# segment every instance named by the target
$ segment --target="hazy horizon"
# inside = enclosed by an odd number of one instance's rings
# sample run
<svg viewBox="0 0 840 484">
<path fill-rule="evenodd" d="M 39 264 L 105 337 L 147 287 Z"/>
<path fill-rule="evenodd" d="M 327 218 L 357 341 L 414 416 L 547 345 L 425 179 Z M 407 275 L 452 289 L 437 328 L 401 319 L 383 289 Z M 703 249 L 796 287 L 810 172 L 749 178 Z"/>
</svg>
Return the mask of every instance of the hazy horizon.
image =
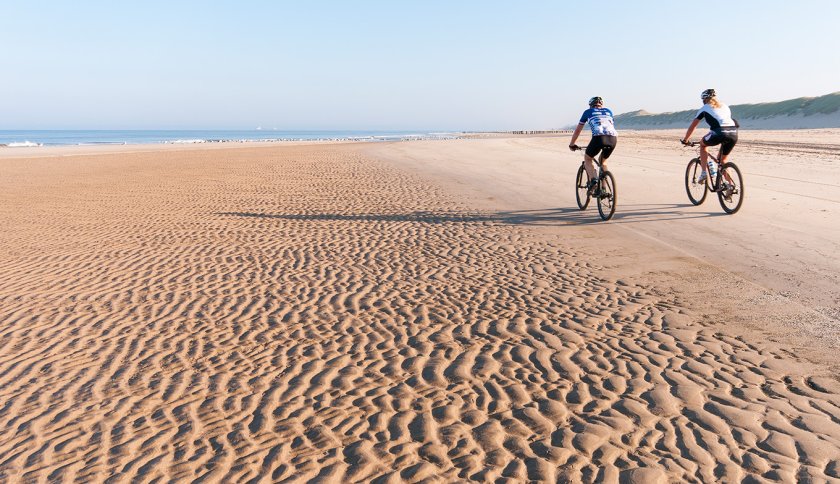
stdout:
<svg viewBox="0 0 840 484">
<path fill-rule="evenodd" d="M 840 4 L 831 1 L 733 3 L 716 12 L 705 12 L 702 5 L 677 5 L 662 1 L 634 4 L 610 4 L 601 8 L 544 1 L 515 5 L 498 1 L 449 3 L 435 0 L 418 5 L 395 5 L 380 0 L 349 4 L 321 1 L 290 5 L 255 1 L 229 6 L 210 6 L 197 2 L 166 3 L 153 1 L 139 5 L 39 2 L 6 6 L 7 24 L 0 33 L 0 42 L 8 46 L 5 75 L 0 77 L 0 130 L 70 129 L 247 130 L 259 127 L 282 130 L 413 130 L 432 131 L 550 129 L 573 125 L 591 95 L 601 95 L 616 114 L 643 109 L 654 113 L 699 108 L 699 91 L 713 86 L 727 104 L 771 102 L 801 97 L 815 97 L 838 91 L 840 34 L 833 21 L 840 16 Z"/>
</svg>

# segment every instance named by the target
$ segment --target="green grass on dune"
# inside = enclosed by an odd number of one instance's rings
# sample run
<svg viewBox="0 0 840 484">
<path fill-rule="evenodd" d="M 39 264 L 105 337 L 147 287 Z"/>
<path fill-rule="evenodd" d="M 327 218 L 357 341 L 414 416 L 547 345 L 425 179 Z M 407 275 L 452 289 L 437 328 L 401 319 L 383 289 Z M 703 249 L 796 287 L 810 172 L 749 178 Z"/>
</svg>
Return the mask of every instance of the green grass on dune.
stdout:
<svg viewBox="0 0 840 484">
<path fill-rule="evenodd" d="M 752 119 L 778 116 L 802 115 L 807 116 L 817 114 L 829 114 L 837 111 L 840 107 L 840 92 L 836 92 L 828 95 L 817 97 L 804 97 L 773 103 L 746 104 L 733 106 L 732 107 L 734 117 L 754 118 Z"/>
<path fill-rule="evenodd" d="M 808 116 L 820 114 L 831 114 L 840 110 L 840 91 L 818 97 L 805 97 L 770 103 L 747 104 L 735 105 L 730 106 L 734 119 L 765 119 L 782 116 Z M 682 111 L 656 114 L 639 111 L 620 114 L 615 119 L 617 125 L 666 125 L 674 123 L 686 123 L 691 121 L 697 110 L 693 109 Z"/>
</svg>

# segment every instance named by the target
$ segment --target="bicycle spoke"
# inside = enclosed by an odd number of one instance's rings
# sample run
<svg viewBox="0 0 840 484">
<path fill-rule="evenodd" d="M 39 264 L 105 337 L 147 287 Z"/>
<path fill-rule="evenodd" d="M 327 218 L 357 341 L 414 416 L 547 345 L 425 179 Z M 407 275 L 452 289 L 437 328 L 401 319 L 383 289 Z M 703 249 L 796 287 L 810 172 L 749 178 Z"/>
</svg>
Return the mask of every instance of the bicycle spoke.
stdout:
<svg viewBox="0 0 840 484">
<path fill-rule="evenodd" d="M 685 180 L 685 187 L 688 196 L 693 205 L 699 205 L 706 199 L 708 180 L 699 181 L 702 173 L 702 165 L 698 159 L 692 159 L 689 163 L 686 169 Z"/>
<path fill-rule="evenodd" d="M 732 163 L 725 163 L 721 168 L 720 187 L 718 194 L 719 201 L 724 211 L 729 214 L 734 214 L 739 210 L 743 202 L 744 192 L 743 179 L 740 171 L 737 166 Z"/>
<path fill-rule="evenodd" d="M 597 203 L 600 216 L 605 221 L 610 219 L 613 215 L 615 211 L 617 198 L 615 180 L 612 174 L 608 171 L 603 173 L 603 178 L 600 184 L 600 190 L 597 199 Z"/>
<path fill-rule="evenodd" d="M 583 165 L 581 165 L 576 176 L 576 198 L 578 206 L 581 210 L 587 208 L 590 200 L 590 194 L 588 189 L 589 179 L 588 175 Z"/>
</svg>

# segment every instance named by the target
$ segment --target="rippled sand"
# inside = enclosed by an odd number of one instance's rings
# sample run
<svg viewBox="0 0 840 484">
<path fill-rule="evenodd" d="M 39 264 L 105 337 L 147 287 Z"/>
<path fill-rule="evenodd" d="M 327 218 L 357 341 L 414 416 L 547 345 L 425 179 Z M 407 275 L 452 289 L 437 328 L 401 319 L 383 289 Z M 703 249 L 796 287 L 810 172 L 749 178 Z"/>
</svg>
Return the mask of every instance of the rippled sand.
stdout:
<svg viewBox="0 0 840 484">
<path fill-rule="evenodd" d="M 50 158 L 0 160 L 0 481 L 138 481 L 260 482 L 285 481 L 366 482 L 494 480 L 677 482 L 733 482 L 752 477 L 783 481 L 840 479 L 840 401 L 836 381 L 801 370 L 790 351 L 730 332 L 643 277 L 618 277 L 602 268 L 598 252 L 580 242 L 590 230 L 583 226 L 560 238 L 499 212 L 477 209 L 430 179 L 364 154 L 359 144 L 167 151 Z"/>
</svg>

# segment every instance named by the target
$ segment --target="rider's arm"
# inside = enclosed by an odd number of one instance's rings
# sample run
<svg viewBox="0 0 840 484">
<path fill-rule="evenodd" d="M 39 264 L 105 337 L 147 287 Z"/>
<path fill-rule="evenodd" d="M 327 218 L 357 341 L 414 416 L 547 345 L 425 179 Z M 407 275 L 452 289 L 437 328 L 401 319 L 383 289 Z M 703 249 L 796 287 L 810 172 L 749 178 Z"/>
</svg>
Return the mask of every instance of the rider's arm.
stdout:
<svg viewBox="0 0 840 484">
<path fill-rule="evenodd" d="M 685 136 L 682 140 L 687 143 L 692 134 L 695 129 L 699 123 L 701 119 L 694 119 L 688 128 Z"/>
<path fill-rule="evenodd" d="M 570 147 L 574 146 L 576 141 L 580 134 L 585 124 L 586 123 L 579 123 L 576 128 L 573 134 L 569 145 Z"/>
</svg>

